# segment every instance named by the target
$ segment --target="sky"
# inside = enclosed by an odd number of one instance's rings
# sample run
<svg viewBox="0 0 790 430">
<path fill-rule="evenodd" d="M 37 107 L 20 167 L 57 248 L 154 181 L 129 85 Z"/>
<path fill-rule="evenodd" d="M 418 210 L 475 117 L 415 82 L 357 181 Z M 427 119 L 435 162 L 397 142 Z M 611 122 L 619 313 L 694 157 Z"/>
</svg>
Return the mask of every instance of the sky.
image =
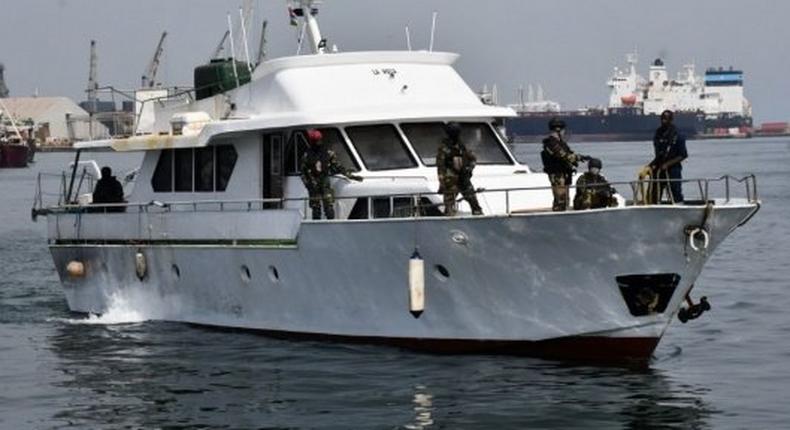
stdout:
<svg viewBox="0 0 790 430">
<path fill-rule="evenodd" d="M 547 97 L 561 103 L 564 108 L 605 105 L 609 94 L 605 84 L 615 66 L 625 66 L 625 54 L 637 48 L 641 60 L 637 70 L 646 77 L 648 64 L 661 55 L 673 76 L 685 63 L 695 63 L 700 74 L 709 66 L 732 66 L 745 72 L 745 92 L 752 104 L 756 122 L 790 119 L 790 26 L 785 24 L 790 12 L 790 0 L 659 0 L 326 0 L 321 6 L 320 23 L 323 35 L 342 51 L 406 49 L 404 26 L 409 25 L 413 49 L 428 49 L 432 11 L 438 12 L 434 50 L 461 53 L 456 68 L 474 90 L 497 84 L 500 103 L 517 102 L 518 86 L 541 85 Z M 162 31 L 169 31 L 158 78 L 168 85 L 191 86 L 193 66 L 207 62 L 227 26 L 227 12 L 236 18 L 242 0 L 2 0 L 3 22 L 0 26 L 0 61 L 6 65 L 6 82 L 13 96 L 67 96 L 77 101 L 85 99 L 90 39 L 97 39 L 99 84 L 124 88 L 136 88 L 152 56 Z M 257 48 L 260 20 L 268 19 L 268 49 L 270 57 L 294 55 L 297 35 L 288 23 L 286 0 L 252 0 L 257 8 L 250 49 Z"/>
</svg>

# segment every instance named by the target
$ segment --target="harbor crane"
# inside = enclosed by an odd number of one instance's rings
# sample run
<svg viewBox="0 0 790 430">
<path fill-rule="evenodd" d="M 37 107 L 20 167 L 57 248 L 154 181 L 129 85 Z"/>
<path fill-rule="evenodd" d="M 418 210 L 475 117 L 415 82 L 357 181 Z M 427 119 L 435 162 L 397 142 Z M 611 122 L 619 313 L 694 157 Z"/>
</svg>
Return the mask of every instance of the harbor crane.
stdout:
<svg viewBox="0 0 790 430">
<path fill-rule="evenodd" d="M 4 77 L 4 67 L 3 63 L 0 63 L 0 98 L 5 98 L 9 96 L 9 91 L 6 85 Z"/>
<path fill-rule="evenodd" d="M 145 72 L 142 77 L 142 88 L 152 88 L 156 86 L 156 77 L 160 62 L 164 49 L 164 43 L 167 33 L 165 30 L 162 34 L 157 45 L 155 52 Z"/>
<path fill-rule="evenodd" d="M 98 99 L 97 91 L 99 86 L 97 79 L 97 64 L 96 41 L 91 39 L 90 46 L 89 73 L 87 91 L 87 100 L 90 106 L 95 109 L 95 106 Z"/>
</svg>

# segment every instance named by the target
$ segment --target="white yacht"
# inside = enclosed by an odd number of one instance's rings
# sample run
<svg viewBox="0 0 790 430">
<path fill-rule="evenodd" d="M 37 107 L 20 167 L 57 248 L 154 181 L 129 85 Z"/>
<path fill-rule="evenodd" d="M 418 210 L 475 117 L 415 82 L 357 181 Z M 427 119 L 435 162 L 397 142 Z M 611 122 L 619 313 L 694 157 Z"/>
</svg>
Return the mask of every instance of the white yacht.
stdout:
<svg viewBox="0 0 790 430">
<path fill-rule="evenodd" d="M 143 151 L 144 157 L 123 204 L 90 205 L 88 173 L 80 173 L 80 152 L 63 183 L 60 202 L 48 203 L 39 196 L 32 213 L 47 216 L 50 249 L 71 311 L 102 314 L 121 302 L 156 319 L 256 330 L 276 336 L 387 344 L 423 350 L 456 353 L 487 352 L 584 359 L 648 359 L 674 316 L 693 314 L 701 305 L 685 308 L 692 286 L 710 255 L 734 229 L 744 224 L 759 208 L 754 178 L 689 181 L 687 195 L 698 189 L 698 199 L 680 204 L 642 204 L 643 182 L 617 185 L 623 193 L 618 207 L 580 211 L 551 212 L 552 196 L 547 176 L 517 161 L 493 126 L 497 119 L 516 115 L 511 109 L 484 104 L 453 68 L 457 54 L 425 51 L 329 52 L 317 25 L 315 1 L 301 0 L 299 13 L 311 54 L 268 60 L 250 72 L 239 62 L 229 87 L 196 84 L 196 100 L 180 104 L 157 103 L 149 134 L 120 139 L 79 143 L 77 149 L 108 147 L 117 152 Z M 462 140 L 479 158 L 473 179 L 485 215 L 474 216 L 463 202 L 456 217 L 443 217 L 434 160 L 448 120 L 462 123 Z M 343 164 L 365 179 L 360 183 L 335 178 L 336 220 L 310 220 L 305 189 L 297 172 L 309 128 L 317 128 Z M 232 62 L 216 62 L 213 67 L 231 71 Z"/>
</svg>

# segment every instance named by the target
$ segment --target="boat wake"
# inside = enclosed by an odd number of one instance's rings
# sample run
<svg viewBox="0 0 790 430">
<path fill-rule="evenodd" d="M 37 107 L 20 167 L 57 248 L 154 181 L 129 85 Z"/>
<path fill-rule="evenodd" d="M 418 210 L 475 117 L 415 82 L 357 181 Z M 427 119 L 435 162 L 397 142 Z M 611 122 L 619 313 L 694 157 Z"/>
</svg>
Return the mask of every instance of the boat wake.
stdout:
<svg viewBox="0 0 790 430">
<path fill-rule="evenodd" d="M 86 317 L 78 318 L 55 318 L 59 321 L 74 324 L 118 325 L 139 323 L 154 320 L 161 320 L 173 317 L 174 310 L 171 301 L 164 300 L 160 297 L 149 297 L 152 295 L 139 292 L 123 292 L 117 291 L 108 296 L 106 312 L 99 313 L 88 313 Z"/>
</svg>

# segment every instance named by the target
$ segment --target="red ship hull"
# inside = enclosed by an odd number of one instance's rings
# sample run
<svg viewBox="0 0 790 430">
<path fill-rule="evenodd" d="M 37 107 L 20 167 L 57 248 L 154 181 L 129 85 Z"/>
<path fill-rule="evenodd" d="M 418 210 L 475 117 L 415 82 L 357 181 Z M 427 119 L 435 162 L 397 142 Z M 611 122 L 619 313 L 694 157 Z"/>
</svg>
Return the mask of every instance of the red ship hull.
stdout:
<svg viewBox="0 0 790 430">
<path fill-rule="evenodd" d="M 18 168 L 27 167 L 29 149 L 27 146 L 19 145 L 0 145 L 0 168 Z"/>
</svg>

